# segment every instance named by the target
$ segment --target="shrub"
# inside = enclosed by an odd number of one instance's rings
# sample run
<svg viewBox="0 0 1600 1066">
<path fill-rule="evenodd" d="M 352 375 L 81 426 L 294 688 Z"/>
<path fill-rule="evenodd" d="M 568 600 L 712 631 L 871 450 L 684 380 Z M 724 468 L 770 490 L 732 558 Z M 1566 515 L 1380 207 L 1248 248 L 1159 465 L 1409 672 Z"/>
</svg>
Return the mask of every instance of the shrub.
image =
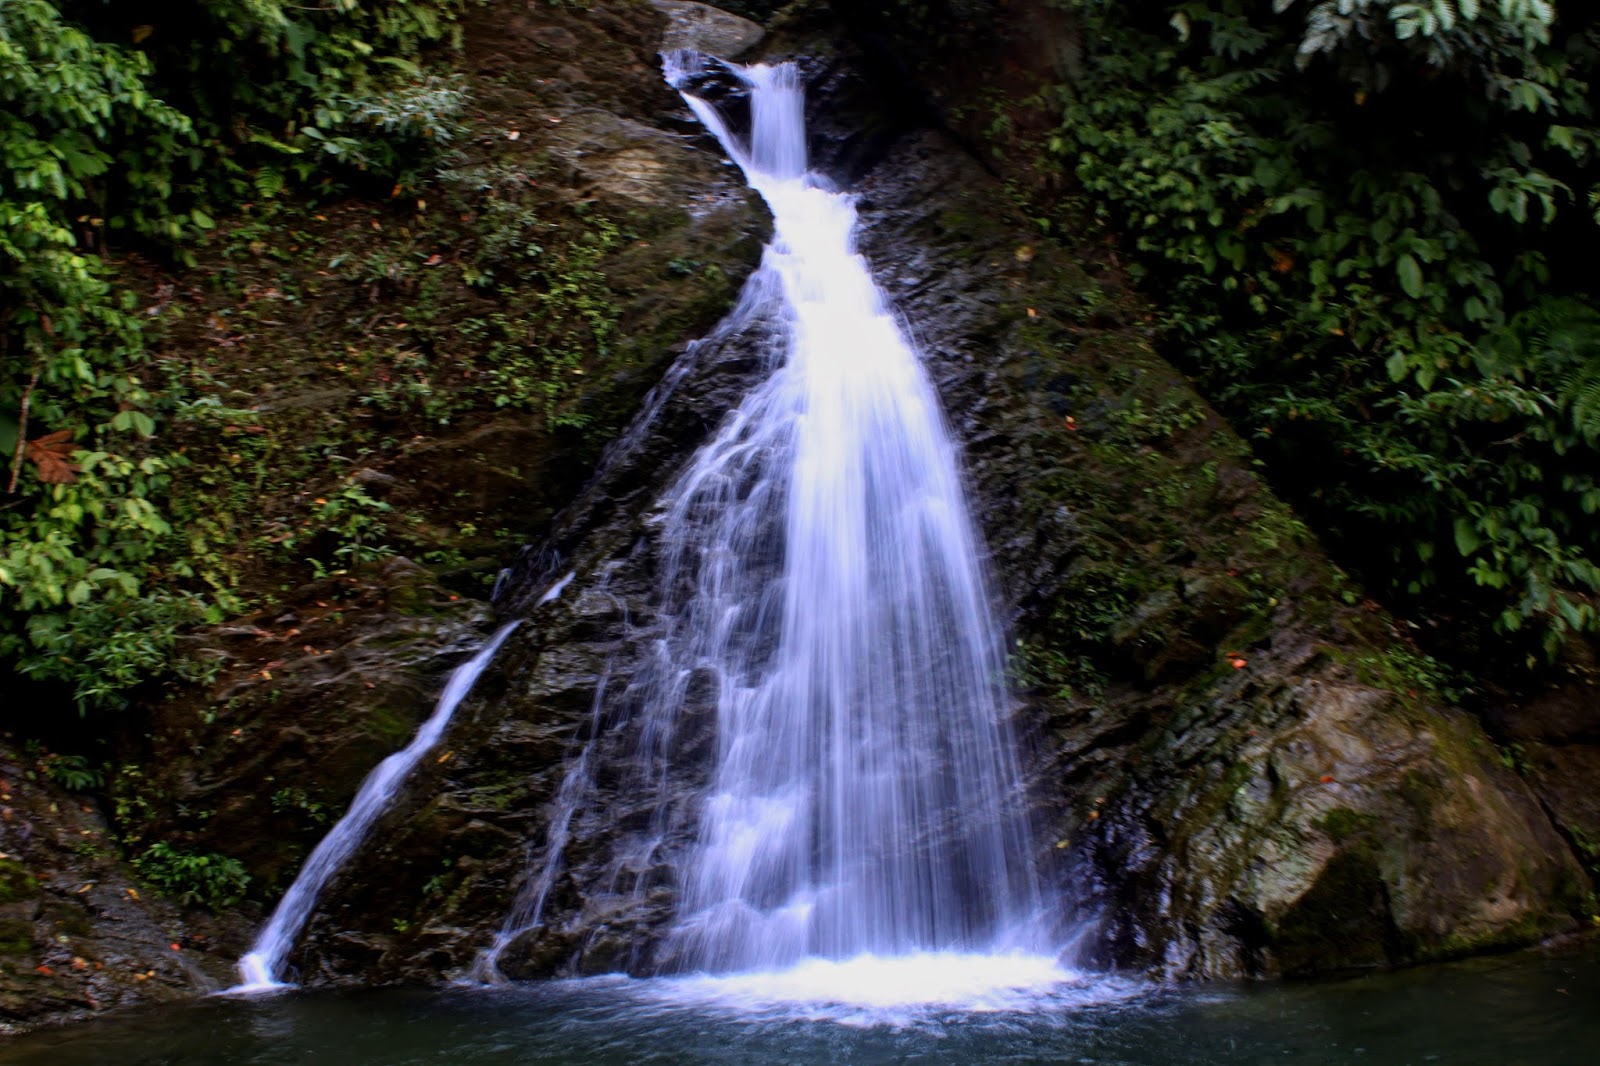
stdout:
<svg viewBox="0 0 1600 1066">
<path fill-rule="evenodd" d="M 1600 178 L 1600 129 L 1589 101 L 1598 48 L 1594 15 L 1570 5 L 1561 23 L 1543 0 L 1407 3 L 1385 0 L 1124 2 L 1073 0 L 1088 47 L 1082 83 L 1061 89 L 1061 124 L 1047 143 L 1076 179 L 1086 205 L 1137 257 L 1134 271 L 1167 299 L 1162 325 L 1183 362 L 1269 461 L 1282 488 L 1367 580 L 1428 613 L 1465 613 L 1504 632 L 1529 629 L 1552 654 L 1568 633 L 1600 630 L 1595 594 L 1600 591 L 1600 320 L 1588 255 Z"/>
<path fill-rule="evenodd" d="M 134 859 L 134 864 L 146 881 L 184 906 L 201 906 L 217 911 L 241 901 L 250 878 L 238 860 L 214 853 L 200 854 L 176 849 L 163 842 L 157 842 Z"/>
</svg>

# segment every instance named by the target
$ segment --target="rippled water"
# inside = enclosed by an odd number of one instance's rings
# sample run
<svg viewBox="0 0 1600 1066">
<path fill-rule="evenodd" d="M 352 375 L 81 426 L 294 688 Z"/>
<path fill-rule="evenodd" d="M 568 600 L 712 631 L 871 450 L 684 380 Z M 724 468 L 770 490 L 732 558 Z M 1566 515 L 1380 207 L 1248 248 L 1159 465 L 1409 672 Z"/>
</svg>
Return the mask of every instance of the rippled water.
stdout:
<svg viewBox="0 0 1600 1066">
<path fill-rule="evenodd" d="M 810 986 L 730 990 L 704 978 L 637 980 L 619 977 L 433 992 L 394 991 L 339 995 L 296 992 L 256 999 L 215 999 L 22 1038 L 0 1048 L 0 1061 L 29 1064 L 273 1064 L 330 1062 L 344 1066 L 436 1064 L 675 1063 L 1074 1063 L 1140 1066 L 1183 1064 L 1521 1064 L 1591 1066 L 1600 1060 L 1600 948 L 1499 958 L 1340 982 L 1256 987 L 1213 986 L 1158 989 L 1135 982 L 1066 976 L 1009 1004 L 997 1001 L 985 1010 L 894 1002 L 832 1002 L 866 990 L 868 1000 L 899 987 L 886 978 L 855 989 L 822 973 Z"/>
</svg>

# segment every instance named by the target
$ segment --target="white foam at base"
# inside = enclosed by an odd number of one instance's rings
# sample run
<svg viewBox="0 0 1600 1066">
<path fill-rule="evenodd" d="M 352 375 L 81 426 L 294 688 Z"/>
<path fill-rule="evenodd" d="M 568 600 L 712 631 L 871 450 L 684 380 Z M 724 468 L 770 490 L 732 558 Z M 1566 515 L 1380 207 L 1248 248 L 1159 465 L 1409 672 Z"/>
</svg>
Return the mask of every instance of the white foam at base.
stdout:
<svg viewBox="0 0 1600 1066">
<path fill-rule="evenodd" d="M 273 993 L 294 988 L 293 984 L 276 980 L 266 956 L 258 951 L 253 950 L 238 960 L 237 969 L 241 979 L 240 983 L 220 991 L 217 995 L 234 996 L 252 996 Z"/>
<path fill-rule="evenodd" d="M 1063 967 L 1052 957 L 1030 954 L 988 954 L 945 952 L 925 952 L 896 956 L 860 955 L 844 960 L 809 958 L 790 968 L 719 975 L 699 974 L 639 981 L 632 990 L 636 998 L 666 1006 L 704 1009 L 741 1015 L 830 1021 L 851 1026 L 904 1026 L 935 1017 L 1006 1012 L 1041 1013 L 1130 998 L 1147 986 Z"/>
</svg>

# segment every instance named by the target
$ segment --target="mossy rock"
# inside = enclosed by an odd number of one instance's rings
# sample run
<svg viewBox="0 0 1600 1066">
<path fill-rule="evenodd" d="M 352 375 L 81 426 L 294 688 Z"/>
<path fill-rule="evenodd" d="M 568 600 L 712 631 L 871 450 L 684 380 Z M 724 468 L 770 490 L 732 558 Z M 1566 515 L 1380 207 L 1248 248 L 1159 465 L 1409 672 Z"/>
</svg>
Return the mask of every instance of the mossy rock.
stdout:
<svg viewBox="0 0 1600 1066">
<path fill-rule="evenodd" d="M 1281 972 L 1287 976 L 1308 976 L 1335 971 L 1389 966 L 1406 958 L 1389 912 L 1386 884 L 1369 849 L 1355 848 L 1343 851 L 1326 866 L 1312 889 L 1299 899 L 1271 931 L 1270 945 Z"/>
<path fill-rule="evenodd" d="M 31 921 L 15 918 L 0 919 L 0 955 L 22 956 L 31 954 L 34 948 L 34 927 Z"/>
<path fill-rule="evenodd" d="M 31 872 L 21 863 L 12 859 L 0 859 L 0 904 L 12 903 L 36 898 L 40 892 L 39 882 Z"/>
</svg>

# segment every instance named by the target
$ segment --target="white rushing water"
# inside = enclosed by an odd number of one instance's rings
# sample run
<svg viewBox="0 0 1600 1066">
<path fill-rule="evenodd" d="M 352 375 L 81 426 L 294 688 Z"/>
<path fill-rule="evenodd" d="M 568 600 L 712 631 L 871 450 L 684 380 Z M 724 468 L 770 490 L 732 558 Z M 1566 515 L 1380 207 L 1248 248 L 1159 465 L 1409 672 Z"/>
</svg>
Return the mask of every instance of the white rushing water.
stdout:
<svg viewBox="0 0 1600 1066">
<path fill-rule="evenodd" d="M 314 849 L 250 950 L 237 964 L 242 983 L 227 991 L 242 994 L 287 987 L 281 979 L 285 959 L 297 940 L 324 886 L 351 856 L 389 804 L 410 771 L 439 740 L 450 719 L 517 622 L 502 626 L 476 654 L 453 670 L 432 714 L 405 748 L 385 758 L 365 779 L 346 813 Z M 560 584 L 551 593 L 559 594 Z"/>
<path fill-rule="evenodd" d="M 641 763 L 664 791 L 670 739 L 692 677 L 714 678 L 715 762 L 694 845 L 678 862 L 681 900 L 663 957 L 671 969 L 722 975 L 703 987 L 723 999 L 742 980 L 754 997 L 859 986 L 867 996 L 890 975 L 937 974 L 925 999 L 1068 981 L 1040 924 L 1044 908 L 1011 723 L 1001 639 L 949 431 L 919 356 L 854 247 L 855 202 L 807 170 L 803 90 L 794 65 L 729 67 L 750 91 L 749 141 L 734 135 L 715 106 L 685 91 L 685 98 L 771 207 L 776 230 L 752 287 L 776 292 L 783 344 L 778 366 L 728 417 L 665 498 L 659 518 L 665 553 L 661 586 L 670 628 L 644 684 Z M 668 56 L 668 79 L 685 89 L 701 57 Z M 663 822 L 626 864 L 643 870 L 668 830 Z M 846 960 L 860 960 L 857 978 L 845 977 Z"/>
</svg>

